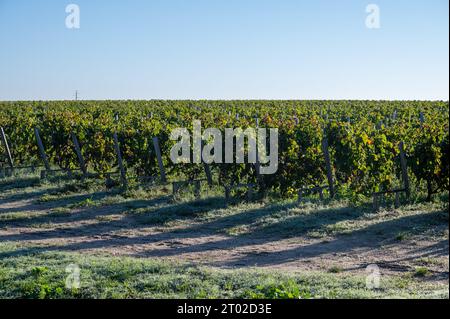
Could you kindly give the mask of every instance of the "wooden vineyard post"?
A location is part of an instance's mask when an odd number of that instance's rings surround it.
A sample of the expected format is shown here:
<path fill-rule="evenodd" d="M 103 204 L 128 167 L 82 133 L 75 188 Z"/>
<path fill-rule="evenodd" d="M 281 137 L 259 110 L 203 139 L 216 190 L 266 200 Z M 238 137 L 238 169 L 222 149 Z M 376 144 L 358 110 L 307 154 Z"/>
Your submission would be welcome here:
<path fill-rule="evenodd" d="M 207 163 L 203 163 L 205 172 L 208 185 L 208 186 L 212 187 L 213 183 L 211 171 L 209 165 Z"/>
<path fill-rule="evenodd" d="M 113 137 L 114 141 L 114 145 L 117 156 L 118 162 L 119 167 L 121 176 L 121 181 L 124 187 L 127 187 L 127 182 L 125 169 L 123 165 L 122 157 L 120 151 L 120 147 L 117 134 L 118 133 L 114 132 Z"/>
<path fill-rule="evenodd" d="M 213 186 L 213 182 L 212 177 L 211 170 L 208 164 L 202 160 L 206 177 L 209 188 Z M 201 150 L 203 152 L 204 141 L 202 139 Z"/>
<path fill-rule="evenodd" d="M 327 178 L 329 187 L 330 196 L 332 199 L 335 195 L 334 184 L 332 170 L 329 152 L 328 145 L 328 141 L 326 137 L 324 137 L 322 141 L 322 148 L 325 160 L 327 174 Z"/>
<path fill-rule="evenodd" d="M 247 198 L 248 202 L 251 202 L 253 198 L 253 187 L 254 186 L 250 185 L 249 184 L 247 194 Z"/>
<path fill-rule="evenodd" d="M 324 200 L 323 189 L 321 188 L 318 189 L 319 195 L 319 197 L 322 202 Z"/>
<path fill-rule="evenodd" d="M 12 157 L 9 146 L 6 135 L 4 131 L 3 127 L 0 127 L 0 133 L 4 147 L 5 147 L 5 154 L 7 157 L 8 163 L 12 171 L 14 169 L 14 165 Z"/>
<path fill-rule="evenodd" d="M 404 145 L 403 141 L 399 143 L 400 159 L 401 164 L 402 176 L 404 187 L 406 194 L 407 198 L 411 197 L 410 196 L 410 188 L 408 174 L 407 169 L 407 165 L 406 156 L 404 150 Z"/>
<path fill-rule="evenodd" d="M 87 174 L 87 170 L 86 166 L 81 150 L 78 140 L 75 134 L 72 131 L 71 136 L 72 140 L 74 145 L 75 151 L 79 160 L 80 168 L 84 176 L 88 175 Z"/>
<path fill-rule="evenodd" d="M 260 189 L 264 190 L 264 196 L 266 195 L 265 192 L 264 182 L 262 176 L 260 172 L 259 150 L 259 142 L 257 137 L 258 137 L 259 124 L 259 120 L 257 116 L 255 116 L 256 132 L 256 136 L 254 137 L 256 142 L 256 155 L 255 166 L 256 176 Z M 266 143 L 266 141 L 263 141 L 263 143 Z"/>
<path fill-rule="evenodd" d="M 153 137 L 153 143 L 154 149 L 156 154 L 159 167 L 160 171 L 161 182 L 164 183 L 167 181 L 165 171 L 163 164 L 160 148 L 159 143 L 159 141 L 157 137 Z"/>
<path fill-rule="evenodd" d="M 421 125 L 423 125 L 425 121 L 425 118 L 423 112 L 420 112 L 419 117 Z"/>
<path fill-rule="evenodd" d="M 400 207 L 400 194 L 401 193 L 397 192 L 395 194 L 395 202 L 394 206 L 396 209 Z"/>
<path fill-rule="evenodd" d="M 256 175 L 259 182 L 261 182 L 260 166 L 259 157 L 259 153 L 258 155 L 259 149 L 258 145 L 256 145 L 256 154 L 255 169 Z"/>
<path fill-rule="evenodd" d="M 177 182 L 173 182 L 172 185 L 173 196 L 175 197 L 177 194 L 179 190 L 179 183 Z"/>
<path fill-rule="evenodd" d="M 297 202 L 300 203 L 302 202 L 303 198 L 303 191 L 301 188 L 298 192 L 298 197 Z"/>
<path fill-rule="evenodd" d="M 259 125 L 259 120 L 257 116 L 255 116 L 256 132 L 257 136 L 255 136 L 256 142 L 256 155 L 255 168 L 258 180 L 260 179 L 260 171 L 259 154 L 259 150 L 258 143 L 259 141 L 257 140 Z"/>
<path fill-rule="evenodd" d="M 226 202 L 228 202 L 230 198 L 231 194 L 231 191 L 230 187 L 229 187 L 225 185 L 224 187 L 225 191 L 225 198 Z"/>
<path fill-rule="evenodd" d="M 48 161 L 42 141 L 40 135 L 39 130 L 36 126 L 34 129 L 34 131 L 36 140 L 39 150 L 42 159 L 47 172 L 51 170 L 50 165 Z"/>
<path fill-rule="evenodd" d="M 196 199 L 199 199 L 201 196 L 201 182 L 199 180 L 195 180 L 197 181 L 194 181 L 194 195 Z"/>
<path fill-rule="evenodd" d="M 380 196 L 382 196 L 376 193 L 374 193 L 373 196 L 373 210 L 374 212 L 378 212 L 378 211 L 380 207 Z"/>

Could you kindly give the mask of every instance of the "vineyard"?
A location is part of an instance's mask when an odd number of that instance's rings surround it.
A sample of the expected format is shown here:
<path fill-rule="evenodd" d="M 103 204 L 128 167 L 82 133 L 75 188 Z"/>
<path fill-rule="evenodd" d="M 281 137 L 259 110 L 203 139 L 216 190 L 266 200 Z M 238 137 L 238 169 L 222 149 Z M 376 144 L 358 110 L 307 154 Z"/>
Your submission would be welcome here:
<path fill-rule="evenodd" d="M 390 298 L 448 298 L 449 102 L 391 101 L 155 101 L 94 101 L 0 102 L 0 284 L 1 298 Z M 181 127 L 193 131 L 193 120 L 200 120 L 203 128 L 216 128 L 223 133 L 226 128 L 278 128 L 278 170 L 273 174 L 258 174 L 258 163 L 173 163 L 170 153 L 177 140 L 171 140 L 171 130 Z M 367 288 L 367 274 L 370 269 L 380 269 L 380 289 Z M 70 269 L 80 269 L 80 286 L 68 289 L 67 280 Z"/>
<path fill-rule="evenodd" d="M 369 195 L 402 187 L 402 178 L 399 143 L 403 142 L 411 187 L 417 190 L 426 190 L 429 200 L 433 194 L 449 189 L 449 102 L 333 101 L 120 101 L 2 102 L 0 106 L 0 126 L 4 129 L 14 167 L 43 166 L 34 130 L 38 128 L 49 164 L 66 171 L 80 169 L 80 163 L 73 141 L 73 134 L 77 138 L 86 170 L 94 172 L 101 176 L 114 171 L 118 161 L 113 137 L 116 132 L 124 169 L 128 177 L 156 176 L 160 173 L 152 138 L 158 138 L 162 161 L 168 180 L 186 179 L 192 180 L 204 174 L 202 165 L 188 164 L 175 164 L 170 161 L 169 150 L 175 142 L 169 139 L 171 130 L 178 127 L 192 128 L 192 121 L 198 119 L 204 127 L 230 128 L 255 126 L 279 129 L 279 167 L 276 174 L 256 176 L 254 166 L 250 164 L 210 164 L 210 170 L 220 185 L 251 183 L 258 184 L 259 190 L 274 192 L 286 198 L 297 194 L 298 189 L 316 187 L 327 182 L 327 174 L 322 145 L 323 138 L 327 140 L 333 177 L 337 195 Z M 4 143 L 0 143 L 3 167 L 8 168 L 8 158 Z"/>

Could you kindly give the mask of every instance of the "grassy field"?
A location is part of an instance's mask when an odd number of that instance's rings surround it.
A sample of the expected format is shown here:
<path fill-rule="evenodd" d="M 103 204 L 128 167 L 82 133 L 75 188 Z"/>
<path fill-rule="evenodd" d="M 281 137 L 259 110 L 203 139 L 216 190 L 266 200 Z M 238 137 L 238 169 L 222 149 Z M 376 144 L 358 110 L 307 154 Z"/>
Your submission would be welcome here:
<path fill-rule="evenodd" d="M 339 200 L 321 202 L 315 197 L 300 203 L 270 197 L 263 201 L 226 204 L 219 189 L 203 190 L 201 199 L 195 200 L 188 190 L 174 201 L 170 187 L 143 188 L 132 185 L 127 191 L 109 190 L 99 181 L 76 181 L 59 178 L 43 181 L 36 176 L 26 175 L 0 180 L 0 298 L 246 298 L 448 298 L 448 268 L 448 193 L 436 198 L 428 204 L 419 196 L 397 210 L 389 202 L 378 212 L 373 212 L 369 201 L 364 199 L 354 202 Z M 80 287 L 68 289 L 65 285 L 67 276 L 66 267 L 73 264 L 80 268 Z M 365 282 L 369 273 L 365 267 L 374 264 L 380 269 L 380 284 L 378 288 L 368 287 Z"/>

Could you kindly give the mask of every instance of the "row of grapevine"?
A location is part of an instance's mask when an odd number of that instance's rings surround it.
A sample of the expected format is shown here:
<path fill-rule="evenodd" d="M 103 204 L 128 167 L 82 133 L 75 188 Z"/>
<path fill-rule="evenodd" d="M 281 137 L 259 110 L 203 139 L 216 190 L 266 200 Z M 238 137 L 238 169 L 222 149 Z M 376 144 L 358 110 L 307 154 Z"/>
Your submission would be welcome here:
<path fill-rule="evenodd" d="M 263 176 L 262 181 L 266 188 L 280 192 L 284 196 L 292 195 L 301 187 L 318 185 L 326 181 L 325 166 L 321 147 L 321 140 L 326 137 L 329 143 L 334 175 L 339 191 L 369 195 L 373 192 L 391 189 L 400 185 L 401 179 L 398 145 L 400 141 L 404 142 L 408 165 L 416 184 L 425 186 L 429 195 L 447 189 L 449 184 L 449 109 L 448 102 L 402 101 L 162 101 L 76 101 L 34 102 L 0 102 L 0 125 L 8 135 L 12 156 L 17 165 L 39 164 L 40 160 L 33 129 L 38 126 L 50 163 L 66 169 L 73 169 L 79 166 L 71 138 L 72 131 L 78 137 L 85 160 L 90 170 L 100 173 L 110 172 L 116 164 L 113 139 L 113 133 L 117 132 L 124 161 L 127 171 L 146 176 L 158 174 L 158 167 L 152 145 L 152 137 L 158 137 L 164 162 L 169 178 L 175 179 L 182 175 L 191 178 L 202 173 L 202 166 L 190 164 L 173 164 L 168 156 L 174 142 L 169 139 L 171 129 L 178 127 L 192 128 L 192 120 L 201 120 L 203 128 L 215 127 L 221 130 L 231 127 L 255 127 L 255 118 L 258 118 L 259 127 L 279 128 L 279 168 L 276 174 Z M 255 182 L 254 166 L 247 164 L 213 164 L 211 168 L 223 183 Z"/>

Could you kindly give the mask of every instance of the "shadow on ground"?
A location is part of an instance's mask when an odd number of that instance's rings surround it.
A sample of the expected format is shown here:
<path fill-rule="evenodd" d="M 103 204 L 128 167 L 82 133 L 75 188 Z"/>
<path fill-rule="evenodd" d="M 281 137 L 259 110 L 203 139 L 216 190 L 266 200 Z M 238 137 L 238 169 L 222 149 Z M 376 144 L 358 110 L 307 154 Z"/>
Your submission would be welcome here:
<path fill-rule="evenodd" d="M 200 261 L 210 265 L 224 267 L 257 266 L 261 267 L 276 266 L 328 255 L 362 254 L 372 251 L 382 251 L 387 247 L 398 245 L 398 233 L 406 232 L 412 236 L 448 229 L 448 209 L 414 214 L 393 216 L 387 220 L 380 220 L 340 234 L 327 235 L 327 228 L 341 222 L 354 222 L 364 218 L 369 220 L 378 218 L 367 206 L 358 207 L 325 205 L 305 211 L 295 203 L 261 203 L 226 206 L 222 197 L 214 197 L 188 202 L 174 202 L 170 196 L 163 195 L 148 199 L 124 199 L 111 204 L 100 204 L 86 207 L 75 205 L 88 199 L 95 204 L 121 193 L 114 191 L 101 191 L 78 194 L 66 194 L 49 202 L 38 202 L 39 197 L 47 192 L 55 191 L 50 189 L 32 191 L 28 194 L 15 193 L 0 199 L 0 213 L 26 212 L 32 210 L 34 214 L 0 221 L 0 228 L 17 227 L 23 230 L 17 233 L 0 234 L 0 242 L 27 243 L 24 247 L 13 251 L 0 252 L 0 258 L 51 251 L 119 250 L 123 247 L 141 246 L 133 255 L 138 257 L 183 258 L 187 255 L 198 256 Z M 443 240 L 426 247 L 410 247 L 411 259 L 430 257 L 448 256 L 448 241 Z M 208 259 L 209 252 L 219 254 L 232 251 L 236 252 L 232 257 L 220 260 Z M 19 200 L 22 195 L 31 200 L 23 206 L 2 208 L 1 206 Z M 291 238 L 295 241 L 291 245 L 277 247 L 279 242 Z M 324 234 L 324 238 L 313 238 L 309 235 L 316 230 Z M 407 261 L 407 257 L 392 257 L 392 262 Z M 35 227 L 43 223 L 50 225 L 48 230 Z M 67 208 L 66 212 L 53 212 L 53 208 Z M 152 244 L 162 243 L 157 249 Z M 272 247 L 266 250 L 257 246 Z M 237 234 L 230 232 L 238 228 Z M 33 243 L 42 242 L 37 246 Z"/>

